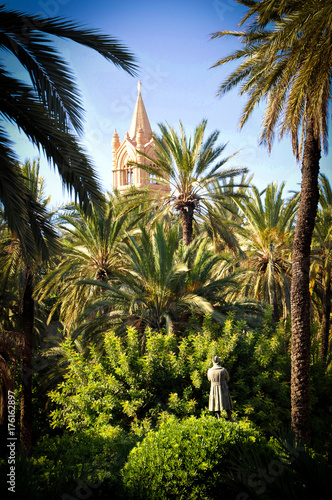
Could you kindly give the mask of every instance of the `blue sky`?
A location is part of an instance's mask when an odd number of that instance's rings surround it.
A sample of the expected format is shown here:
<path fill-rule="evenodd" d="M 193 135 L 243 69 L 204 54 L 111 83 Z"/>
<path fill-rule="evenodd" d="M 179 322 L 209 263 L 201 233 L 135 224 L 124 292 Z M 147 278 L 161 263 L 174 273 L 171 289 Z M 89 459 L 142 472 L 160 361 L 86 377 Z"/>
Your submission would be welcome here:
<path fill-rule="evenodd" d="M 286 190 L 298 190 L 301 178 L 300 167 L 294 160 L 288 138 L 275 142 L 271 154 L 257 145 L 263 108 L 257 110 L 241 132 L 237 127 L 246 98 L 240 98 L 236 89 L 221 99 L 216 97 L 217 87 L 234 66 L 213 69 L 209 69 L 218 59 L 234 50 L 234 41 L 230 39 L 210 40 L 210 33 L 225 29 L 236 29 L 245 9 L 233 0 L 170 0 L 166 2 L 139 0 L 114 1 L 96 0 L 89 2 L 78 0 L 12 0 L 5 3 L 7 7 L 33 14 L 66 17 L 102 31 L 119 39 L 136 55 L 140 68 L 138 78 L 133 78 L 92 51 L 64 40 L 56 43 L 74 72 L 81 92 L 85 113 L 85 132 L 81 141 L 91 158 L 105 190 L 112 190 L 112 170 L 111 141 L 115 127 L 122 141 L 129 127 L 137 95 L 137 83 L 139 78 L 142 82 L 142 95 L 152 128 L 158 133 L 158 124 L 167 122 L 176 128 L 180 119 L 189 136 L 204 117 L 208 120 L 207 134 L 216 129 L 220 131 L 220 143 L 229 142 L 224 155 L 230 155 L 239 150 L 239 154 L 229 162 L 229 166 L 246 166 L 254 176 L 253 182 L 262 190 L 271 181 L 286 182 Z M 52 195 L 52 204 L 59 204 L 68 199 L 57 176 L 42 158 L 42 174 L 46 180 L 46 193 Z M 38 158 L 39 154 L 15 129 L 7 127 L 11 138 L 15 140 L 17 151 L 21 160 Z M 321 159 L 321 171 L 332 180 L 331 153 Z"/>

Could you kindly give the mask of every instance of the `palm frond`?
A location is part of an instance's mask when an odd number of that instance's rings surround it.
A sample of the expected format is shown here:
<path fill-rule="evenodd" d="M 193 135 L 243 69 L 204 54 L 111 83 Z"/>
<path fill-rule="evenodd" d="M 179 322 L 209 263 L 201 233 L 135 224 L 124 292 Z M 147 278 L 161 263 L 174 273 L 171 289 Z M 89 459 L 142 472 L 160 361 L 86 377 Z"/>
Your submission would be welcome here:
<path fill-rule="evenodd" d="M 133 54 L 129 52 L 127 48 L 113 37 L 105 35 L 98 30 L 90 29 L 68 20 L 60 18 L 44 18 L 13 10 L 5 10 L 3 5 L 0 9 L 0 46 L 13 53 L 28 72 L 33 86 L 43 104 L 59 126 L 67 126 L 67 120 L 78 132 L 82 132 L 82 107 L 78 90 L 74 82 L 73 75 L 67 63 L 52 45 L 52 41 L 46 34 L 68 39 L 95 50 L 105 58 L 132 75 L 136 75 L 137 67 Z"/>

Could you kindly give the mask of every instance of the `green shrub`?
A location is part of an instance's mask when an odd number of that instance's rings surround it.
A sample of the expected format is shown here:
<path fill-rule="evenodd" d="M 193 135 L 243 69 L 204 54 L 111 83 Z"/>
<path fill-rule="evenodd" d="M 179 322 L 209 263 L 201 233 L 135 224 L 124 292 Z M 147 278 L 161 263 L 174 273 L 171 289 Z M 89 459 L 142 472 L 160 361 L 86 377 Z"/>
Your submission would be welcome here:
<path fill-rule="evenodd" d="M 240 500 L 272 500 L 299 499 L 304 500 L 323 499 L 330 499 L 332 492 L 332 469 L 328 464 L 326 459 L 307 447 L 295 442 L 293 434 L 289 434 L 270 439 L 270 446 L 258 451 L 257 449 L 249 450 L 245 443 L 238 444 L 232 458 L 232 470 L 226 474 L 225 481 L 233 491 L 233 498 Z"/>
<path fill-rule="evenodd" d="M 130 451 L 137 442 L 137 436 L 130 435 L 119 428 L 108 427 L 98 432 L 93 431 L 77 433 L 65 432 L 62 436 L 52 437 L 44 437 L 33 449 L 33 457 L 29 458 L 23 455 L 18 456 L 16 462 L 16 498 L 24 498 L 28 500 L 71 500 L 80 498 L 101 499 L 122 499 L 122 481 L 120 473 Z M 6 484 L 6 475 L 8 471 L 8 465 L 4 460 L 0 466 L 1 484 Z"/>
<path fill-rule="evenodd" d="M 264 438 L 246 422 L 232 423 L 209 416 L 203 416 L 199 418 L 191 417 L 180 422 L 173 417 L 166 418 L 157 431 L 152 431 L 129 454 L 128 461 L 123 469 L 124 487 L 128 499 L 165 500 L 171 499 L 238 500 L 274 500 L 297 499 L 306 500 L 331 498 L 332 488 L 332 470 L 325 458 L 300 444 L 294 444 L 293 436 L 279 436 L 268 441 Z"/>
<path fill-rule="evenodd" d="M 230 387 L 235 409 L 241 417 L 246 416 L 261 426 L 276 426 L 288 420 L 290 415 L 290 361 L 286 346 L 288 333 L 281 327 L 276 331 L 266 325 L 260 330 L 247 332 L 244 322 L 235 322 L 230 314 L 222 330 L 207 317 L 200 332 L 188 330 L 185 338 L 178 339 L 172 334 L 156 333 L 148 330 L 143 340 L 135 329 L 129 328 L 125 337 L 121 338 L 109 331 L 105 335 L 103 356 L 93 346 L 89 346 L 89 356 L 76 351 L 69 340 L 63 345 L 70 365 L 64 381 L 49 395 L 56 408 L 51 413 L 52 427 L 64 427 L 76 431 L 108 425 L 120 425 L 126 429 L 148 421 L 155 422 L 160 412 L 167 411 L 181 418 L 191 415 L 198 415 L 208 405 L 209 389 L 207 374 L 213 354 L 221 355 L 223 365 L 228 369 L 231 377 Z"/>
<path fill-rule="evenodd" d="M 252 450 L 261 450 L 268 446 L 264 438 L 247 423 L 233 423 L 208 416 L 203 416 L 199 418 L 191 417 L 180 422 L 173 416 L 164 420 L 157 431 L 151 431 L 130 453 L 128 461 L 123 470 L 124 483 L 128 498 L 143 499 L 221 499 L 229 499 L 231 491 L 223 479 L 227 471 L 232 466 L 231 457 L 236 445 L 240 443 Z"/>
<path fill-rule="evenodd" d="M 248 330 L 244 322 L 234 320 L 233 316 L 229 315 L 223 327 L 214 323 L 209 316 L 205 317 L 201 331 L 187 329 L 185 337 L 179 338 L 172 334 L 156 333 L 148 329 L 143 336 L 133 328 L 128 328 L 126 336 L 120 337 L 110 331 L 105 334 L 103 354 L 99 353 L 93 345 L 89 346 L 88 355 L 75 351 L 74 345 L 68 340 L 64 345 L 69 364 L 65 379 L 50 395 L 53 403 L 51 417 L 53 427 L 65 427 L 72 431 L 79 432 L 90 429 L 98 430 L 106 425 L 118 425 L 124 429 L 145 432 L 149 427 L 153 428 L 161 411 L 184 418 L 190 415 L 199 416 L 208 405 L 210 385 L 207 379 L 207 371 L 211 366 L 211 357 L 217 353 L 230 374 L 229 388 L 237 418 L 250 420 L 268 436 L 271 430 L 290 424 L 290 376 L 291 370 L 289 325 L 279 324 L 275 327 L 268 312 L 261 327 L 254 330 Z M 327 454 L 331 449 L 332 438 L 329 423 L 331 418 L 332 374 L 318 361 L 313 360 L 311 375 L 311 415 L 313 444 L 317 450 Z"/>
<path fill-rule="evenodd" d="M 82 353 L 75 351 L 74 345 L 68 340 L 63 345 L 70 365 L 64 380 L 55 390 L 50 392 L 50 397 L 56 407 L 51 413 L 52 427 L 65 427 L 73 431 L 80 431 L 88 429 L 97 429 L 106 425 L 118 425 L 126 429 L 148 424 L 149 419 L 155 420 L 160 412 L 169 410 L 181 416 L 187 415 L 195 411 L 197 402 L 193 397 L 193 388 L 187 376 L 188 371 L 186 365 L 182 366 L 182 359 L 178 356 L 177 339 L 172 333 L 168 335 L 147 331 L 143 342 L 135 328 L 128 328 L 126 338 L 121 338 L 112 332 L 105 333 L 103 356 L 93 346 L 89 346 L 89 354 L 88 358 Z"/>

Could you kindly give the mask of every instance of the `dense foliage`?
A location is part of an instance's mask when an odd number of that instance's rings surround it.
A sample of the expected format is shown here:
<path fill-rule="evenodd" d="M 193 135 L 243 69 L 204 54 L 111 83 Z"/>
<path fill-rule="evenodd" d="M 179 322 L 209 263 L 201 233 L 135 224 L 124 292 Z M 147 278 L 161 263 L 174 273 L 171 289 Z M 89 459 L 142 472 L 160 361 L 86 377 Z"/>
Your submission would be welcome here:
<path fill-rule="evenodd" d="M 143 438 L 116 427 L 107 426 L 98 430 L 71 433 L 65 432 L 60 436 L 44 437 L 33 450 L 33 459 L 20 454 L 16 463 L 18 476 L 16 492 L 18 496 L 30 499 L 70 500 L 80 498 L 127 500 L 132 498 L 153 499 L 184 498 L 213 500 L 218 498 L 251 498 L 269 500 L 282 500 L 289 498 L 329 498 L 332 485 L 331 469 L 324 458 L 301 445 L 294 443 L 292 436 L 278 435 L 268 440 L 249 422 L 241 421 L 233 423 L 204 414 L 199 418 L 192 416 L 182 419 L 163 414 L 158 420 L 156 429 L 148 432 Z M 7 463 L 3 460 L 0 464 L 0 477 L 4 484 L 6 480 Z"/>
<path fill-rule="evenodd" d="M 68 370 L 63 381 L 49 395 L 54 404 L 51 416 L 52 427 L 65 427 L 74 432 L 102 428 L 106 425 L 120 425 L 123 429 L 143 432 L 154 426 L 160 413 L 174 414 L 181 419 L 189 415 L 199 415 L 208 405 L 209 383 L 206 376 L 213 355 L 218 354 L 231 375 L 229 385 L 237 417 L 252 421 L 268 434 L 272 431 L 288 424 L 290 415 L 290 336 L 289 329 L 281 324 L 274 329 L 270 311 L 265 318 L 261 327 L 254 330 L 247 330 L 245 323 L 236 321 L 230 315 L 222 329 L 207 316 L 200 331 L 188 329 L 184 337 L 179 339 L 172 333 L 167 334 L 146 330 L 144 337 L 133 328 L 128 329 L 125 336 L 120 337 L 112 332 L 106 332 L 102 352 L 98 351 L 94 345 L 89 346 L 87 352 L 80 352 L 69 339 L 63 345 L 63 356 L 68 360 Z M 326 419 L 331 417 L 331 395 L 332 379 L 331 374 L 327 374 L 313 349 L 312 382 L 312 397 L 313 443 L 323 450 L 328 446 L 330 430 Z"/>
<path fill-rule="evenodd" d="M 278 500 L 292 498 L 301 498 L 307 500 L 317 497 L 327 499 L 332 489 L 331 469 L 321 457 L 315 456 L 305 447 L 295 445 L 285 438 L 272 439 L 268 442 L 247 423 L 218 422 L 215 418 L 205 416 L 200 418 L 191 417 L 180 422 L 173 417 L 164 421 L 156 432 L 150 432 L 143 441 L 132 450 L 123 471 L 125 490 L 127 498 L 148 499 L 196 499 L 201 498 L 207 500 L 237 498 L 235 499 L 261 498 L 265 500 Z"/>
<path fill-rule="evenodd" d="M 199 414 L 207 405 L 209 386 L 206 375 L 213 355 L 218 354 L 231 374 L 231 392 L 238 415 L 249 417 L 264 428 L 285 422 L 289 416 L 289 380 L 290 364 L 288 351 L 289 335 L 282 326 L 273 331 L 267 318 L 261 329 L 247 331 L 243 322 L 235 322 L 230 315 L 222 329 L 213 323 L 210 317 L 206 317 L 201 331 L 188 330 L 182 339 L 177 339 L 173 333 L 159 333 L 148 330 L 143 337 L 133 328 L 128 329 L 124 338 L 110 332 L 106 333 L 102 353 L 93 345 L 88 346 L 88 352 L 79 352 L 69 339 L 63 345 L 63 353 L 68 361 L 68 370 L 62 383 L 49 394 L 56 407 L 51 414 L 53 427 L 64 426 L 73 431 L 95 428 L 106 425 L 118 424 L 125 428 L 147 421 L 151 424 L 160 412 L 167 411 L 181 417 L 191 414 Z"/>
<path fill-rule="evenodd" d="M 241 201 L 234 199 L 230 224 L 234 229 L 242 222 L 242 229 L 234 232 L 238 247 L 235 245 L 229 252 L 208 224 L 195 225 L 194 238 L 190 246 L 181 241 L 181 229 L 175 219 L 167 216 L 160 222 L 143 207 L 123 205 L 121 197 L 108 195 L 103 211 L 96 211 L 90 218 L 73 205 L 61 211 L 62 255 L 56 254 L 48 266 L 34 266 L 33 284 L 36 292 L 30 291 L 34 305 L 33 363 L 26 374 L 32 379 L 32 406 L 34 415 L 32 458 L 17 455 L 17 491 L 24 491 L 27 498 L 51 498 L 88 494 L 103 498 L 128 498 L 135 490 L 144 492 L 142 468 L 133 456 L 151 460 L 148 446 L 160 446 L 159 432 L 165 432 L 166 421 L 174 426 L 173 436 L 180 436 L 184 428 L 198 427 L 202 435 L 223 430 L 224 450 L 244 446 L 241 454 L 246 455 L 246 439 L 241 432 L 258 437 L 260 443 L 253 463 L 248 460 L 239 464 L 235 455 L 228 455 L 232 470 L 239 470 L 244 478 L 262 468 L 265 459 L 273 462 L 276 453 L 281 453 L 275 444 L 270 445 L 268 441 L 276 430 L 289 427 L 291 400 L 290 400 L 291 344 L 287 292 L 291 273 L 289 257 L 297 198 L 282 199 L 282 190 L 272 183 L 266 188 L 264 205 L 255 186 L 247 205 L 241 188 Z M 313 303 L 310 387 L 312 447 L 326 457 L 313 463 L 310 453 L 299 455 L 299 460 L 287 464 L 287 472 L 281 476 L 281 483 L 295 484 L 299 496 L 306 467 L 315 468 L 315 481 L 307 489 L 314 488 L 331 456 L 332 375 L 328 348 L 322 356 L 322 317 L 325 329 L 330 327 L 325 303 L 329 285 L 330 247 L 329 225 L 329 184 L 322 176 L 322 192 L 325 193 L 316 228 L 311 290 Z M 1 236 L 3 306 L 1 310 L 2 342 L 1 361 L 3 384 L 1 394 L 2 407 L 5 408 L 7 389 L 14 390 L 16 373 L 16 398 L 22 396 L 20 378 L 21 337 L 15 331 L 20 331 L 24 318 L 21 300 L 27 297 L 22 277 L 27 270 L 20 259 L 20 247 L 4 224 Z M 191 494 L 213 499 L 213 479 L 217 479 L 224 489 L 234 489 L 240 493 L 247 491 L 255 498 L 255 489 L 248 490 L 248 479 L 245 479 L 240 492 L 232 479 L 232 474 L 222 477 L 211 472 L 220 465 L 218 456 L 206 460 L 205 451 L 198 449 L 195 435 L 190 436 L 191 446 L 182 450 L 198 460 L 184 472 Z M 206 374 L 216 353 L 231 375 L 229 385 L 237 423 L 229 427 L 207 415 L 209 384 Z M 183 478 L 174 468 L 170 489 L 181 496 Z M 266 498 L 285 498 L 278 479 Z M 129 455 L 136 444 L 142 441 L 140 450 Z M 3 460 L 1 474 L 5 475 L 8 466 Z M 195 483 L 199 470 L 205 478 Z M 160 491 L 156 475 L 154 491 Z M 17 401 L 17 412 L 22 413 L 22 405 Z M 324 269 L 318 256 L 324 255 Z M 10 299 L 10 308 L 5 306 L 6 297 Z M 162 471 L 159 480 L 171 471 Z M 329 487 L 322 481 L 322 491 Z"/>
<path fill-rule="evenodd" d="M 129 498 L 148 499 L 165 499 L 230 498 L 230 490 L 225 487 L 223 477 L 231 462 L 232 452 L 238 443 L 244 443 L 251 452 L 260 448 L 262 450 L 266 444 L 265 440 L 247 424 L 240 423 L 234 424 L 228 422 L 220 423 L 215 418 L 207 417 L 199 418 L 191 417 L 179 423 L 174 417 L 164 421 L 156 432 L 150 432 L 141 444 L 133 449 L 124 470 L 124 481 Z"/>
<path fill-rule="evenodd" d="M 92 430 L 88 432 L 64 433 L 60 436 L 52 437 L 44 436 L 33 449 L 33 458 L 28 458 L 25 454 L 17 456 L 16 467 L 16 492 L 17 498 L 40 500 L 47 498 L 51 500 L 70 500 L 83 497 L 100 498 L 118 498 L 122 490 L 121 481 L 121 471 L 129 452 L 137 442 L 137 437 L 126 433 L 118 427 L 107 427 L 97 432 Z M 0 464 L 1 485 L 7 482 L 8 463 L 4 459 Z"/>
<path fill-rule="evenodd" d="M 240 126 L 242 127 L 260 103 L 266 104 L 262 125 L 260 140 L 270 151 L 276 132 L 280 138 L 289 133 L 294 155 L 301 164 L 301 193 L 296 219 L 292 252 L 291 306 L 292 328 L 291 413 L 292 427 L 298 437 L 310 443 L 310 393 L 311 294 L 309 284 L 311 247 L 319 201 L 319 175 L 321 152 L 328 149 L 329 110 L 331 102 L 332 32 L 331 28 L 332 8 L 330 0 L 309 1 L 305 0 L 237 0 L 248 8 L 241 22 L 242 31 L 219 31 L 213 37 L 235 36 L 242 46 L 217 62 L 215 66 L 237 61 L 239 65 L 225 79 L 219 88 L 220 95 L 239 85 L 241 95 L 246 95 L 247 101 L 241 114 Z"/>
<path fill-rule="evenodd" d="M 1 481 L 6 484 L 10 459 L 7 443 L 9 427 L 8 394 L 15 395 L 15 433 L 20 437 L 15 458 L 16 492 L 19 498 L 71 500 L 75 498 L 214 499 L 225 498 L 269 500 L 331 498 L 332 414 L 331 309 L 332 287 L 332 190 L 327 176 L 319 175 L 320 142 L 326 147 L 327 131 L 326 111 L 329 100 L 330 62 L 323 50 L 324 66 L 316 55 L 315 35 L 328 41 L 330 2 L 258 0 L 238 0 L 249 8 L 250 28 L 241 34 L 245 49 L 219 62 L 246 58 L 220 89 L 226 91 L 242 79 L 251 98 L 242 118 L 245 122 L 255 105 L 268 94 L 268 106 L 262 140 L 271 144 L 276 123 L 281 119 L 281 135 L 290 130 L 296 155 L 303 154 L 301 193 L 285 194 L 285 184 L 270 183 L 260 192 L 245 168 L 223 168 L 229 158 L 220 159 L 226 145 L 217 145 L 218 130 L 205 139 L 206 119 L 197 126 L 193 138 L 187 137 L 180 121 L 180 136 L 173 127 L 160 125 L 162 136 L 156 139 L 156 159 L 141 155 L 152 164 L 143 167 L 155 176 L 165 175 L 174 190 L 164 198 L 133 188 L 124 193 L 101 193 L 90 163 L 67 127 L 80 132 L 81 109 L 62 59 L 52 50 L 50 62 L 44 55 L 50 44 L 46 34 L 64 36 L 92 47 L 131 73 L 135 68 L 132 56 L 108 38 L 63 21 L 26 17 L 0 8 L 4 48 L 12 50 L 12 38 L 23 45 L 15 54 L 33 79 L 31 86 L 12 79 L 3 70 L 6 91 L 0 107 L 10 121 L 15 122 L 58 168 L 65 185 L 74 190 L 80 205 L 74 204 L 49 212 L 37 163 L 16 164 L 6 136 L 0 137 L 6 175 L 0 176 L 0 328 L 0 365 Z M 234 408 L 234 422 L 216 418 L 207 411 L 210 386 L 207 377 L 213 355 L 218 355 L 231 376 L 229 386 Z M 322 98 L 315 71 L 309 71 L 310 79 L 293 78 L 309 67 L 320 69 Z M 38 22 L 38 30 L 28 29 L 23 41 L 19 28 L 25 21 Z M 303 60 L 301 39 L 307 44 L 308 56 Z M 302 127 L 304 148 L 298 144 L 297 133 Z M 21 113 L 28 103 L 30 122 Z M 290 423 L 296 435 L 288 435 Z M 37 35 L 44 44 L 35 44 Z M 112 59 L 115 48 L 119 59 Z M 46 71 L 41 76 L 40 63 Z"/>

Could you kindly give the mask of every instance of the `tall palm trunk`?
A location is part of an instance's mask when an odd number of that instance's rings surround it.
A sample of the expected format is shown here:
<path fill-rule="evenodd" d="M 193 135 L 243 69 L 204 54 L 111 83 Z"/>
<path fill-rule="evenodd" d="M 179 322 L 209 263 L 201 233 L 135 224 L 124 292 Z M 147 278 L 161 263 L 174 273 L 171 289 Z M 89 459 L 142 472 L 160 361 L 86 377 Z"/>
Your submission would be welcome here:
<path fill-rule="evenodd" d="M 302 165 L 302 173 L 301 194 L 295 229 L 292 263 L 291 306 L 292 328 L 292 351 L 291 358 L 292 362 L 291 385 L 292 427 L 297 438 L 309 442 L 310 437 L 309 424 L 309 387 L 310 365 L 310 302 L 309 283 L 310 249 L 319 196 L 318 183 L 320 148 L 319 142 L 315 136 L 312 122 L 308 120 Z"/>
<path fill-rule="evenodd" d="M 30 452 L 32 443 L 32 347 L 33 341 L 34 319 L 33 279 L 33 274 L 28 266 L 26 272 L 26 284 L 23 298 L 22 327 L 23 340 L 22 363 L 22 381 L 21 404 L 20 433 L 20 440 L 22 448 L 28 452 Z"/>
<path fill-rule="evenodd" d="M 323 312 L 322 325 L 321 340 L 320 359 L 326 360 L 327 355 L 328 351 L 329 335 L 330 325 L 331 303 L 331 269 L 328 269 L 324 278 L 323 279 L 323 297 L 322 301 L 323 305 Z"/>
<path fill-rule="evenodd" d="M 278 323 L 280 319 L 279 308 L 278 300 L 276 290 L 275 283 L 274 285 L 273 304 L 273 319 L 276 325 Z"/>
<path fill-rule="evenodd" d="M 268 284 L 269 299 L 273 309 L 273 319 L 275 323 L 278 323 L 280 318 L 279 311 L 279 307 L 278 303 L 276 290 L 275 275 L 273 256 L 273 246 L 271 243 L 270 245 L 269 260 L 268 267 L 269 265 Z"/>
<path fill-rule="evenodd" d="M 193 221 L 194 205 L 189 204 L 185 204 L 181 209 L 182 228 L 183 230 L 183 240 L 185 245 L 189 245 L 192 241 L 193 227 Z"/>

